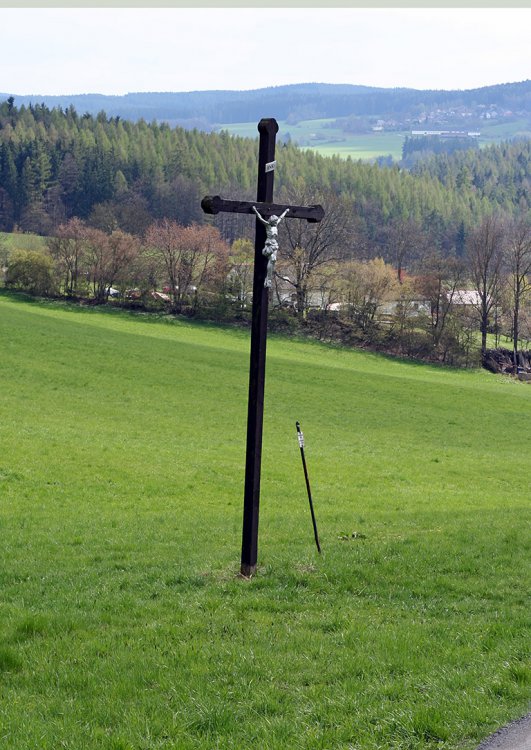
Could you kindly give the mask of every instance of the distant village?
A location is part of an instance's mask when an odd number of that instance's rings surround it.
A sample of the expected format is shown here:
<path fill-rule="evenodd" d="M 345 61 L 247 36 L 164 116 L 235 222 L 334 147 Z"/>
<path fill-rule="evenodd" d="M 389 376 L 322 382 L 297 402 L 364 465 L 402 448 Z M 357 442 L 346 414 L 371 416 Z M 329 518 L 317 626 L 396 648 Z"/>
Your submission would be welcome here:
<path fill-rule="evenodd" d="M 498 121 L 510 120 L 526 114 L 508 109 L 502 108 L 494 104 L 489 105 L 479 104 L 472 107 L 464 105 L 447 108 L 435 108 L 424 111 L 420 115 L 406 116 L 404 118 L 394 117 L 378 119 L 372 128 L 373 132 L 391 131 L 411 129 L 413 135 L 417 134 L 440 135 L 450 133 L 454 136 L 461 134 L 478 137 L 480 133 L 475 130 L 469 132 L 462 129 L 454 130 L 461 124 L 473 124 L 477 122 Z M 427 129 L 421 129 L 417 127 L 422 125 Z"/>

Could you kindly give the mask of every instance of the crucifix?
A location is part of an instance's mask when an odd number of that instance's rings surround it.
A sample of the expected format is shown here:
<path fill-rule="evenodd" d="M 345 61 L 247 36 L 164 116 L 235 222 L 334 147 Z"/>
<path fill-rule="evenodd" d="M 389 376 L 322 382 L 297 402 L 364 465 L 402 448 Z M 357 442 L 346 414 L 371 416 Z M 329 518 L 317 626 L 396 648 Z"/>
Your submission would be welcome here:
<path fill-rule="evenodd" d="M 276 166 L 275 155 L 275 143 L 278 124 L 274 118 L 266 118 L 258 123 L 259 143 L 257 197 L 256 202 L 226 200 L 218 196 L 207 196 L 200 202 L 204 212 L 210 214 L 222 212 L 252 214 L 256 217 L 250 364 L 246 457 L 241 565 L 241 574 L 248 578 L 256 572 L 257 554 L 264 397 L 268 302 L 269 293 L 278 247 L 277 237 L 279 224 L 282 219 L 305 219 L 309 222 L 320 222 L 324 215 L 322 205 L 297 206 L 273 204 L 274 171 Z"/>

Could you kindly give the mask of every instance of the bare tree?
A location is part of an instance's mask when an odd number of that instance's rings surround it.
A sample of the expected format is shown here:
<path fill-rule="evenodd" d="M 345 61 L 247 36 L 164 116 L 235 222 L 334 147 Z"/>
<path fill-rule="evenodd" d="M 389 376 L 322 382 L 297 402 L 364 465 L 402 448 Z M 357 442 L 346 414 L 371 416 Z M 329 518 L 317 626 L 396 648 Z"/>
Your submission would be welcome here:
<path fill-rule="evenodd" d="M 441 345 L 448 321 L 451 317 L 456 293 L 465 278 L 465 267 L 462 261 L 454 257 L 444 256 L 440 253 L 434 253 L 424 261 L 424 275 L 418 278 L 417 287 L 420 292 L 431 304 L 430 330 L 433 346 L 436 351 Z"/>
<path fill-rule="evenodd" d="M 157 257 L 163 267 L 167 279 L 174 308 L 180 308 L 182 289 L 180 274 L 181 260 L 183 252 L 180 240 L 180 233 L 183 228 L 174 221 L 164 219 L 155 223 L 148 228 L 146 235 L 146 244 L 152 251 L 153 256 Z"/>
<path fill-rule="evenodd" d="M 284 223 L 277 267 L 277 274 L 294 289 L 296 296 L 296 304 L 297 312 L 300 317 L 305 317 L 307 313 L 309 294 L 314 276 L 318 270 L 342 257 L 349 235 L 349 229 L 351 217 L 350 212 L 345 203 L 336 197 L 331 197 L 324 201 L 325 215 L 321 222 L 314 224 L 300 221 L 290 222 L 288 218 Z M 299 195 L 290 197 L 290 202 L 309 205 L 320 202 L 313 197 Z"/>
<path fill-rule="evenodd" d="M 81 274 L 85 257 L 87 236 L 87 227 L 81 220 L 74 218 L 58 227 L 55 237 L 51 237 L 47 241 L 48 248 L 58 271 L 62 278 L 63 293 L 67 296 L 75 294 L 79 290 Z"/>
<path fill-rule="evenodd" d="M 118 285 L 124 287 L 129 283 L 132 268 L 135 264 L 140 251 L 140 240 L 134 235 L 116 229 L 110 236 L 108 241 L 109 253 L 107 265 L 107 291 L 112 286 Z"/>
<path fill-rule="evenodd" d="M 174 309 L 179 312 L 185 298 L 200 288 L 216 283 L 226 270 L 226 262 L 228 255 L 228 247 L 215 227 L 194 225 L 185 228 L 173 221 L 165 219 L 150 226 L 146 234 L 146 243 L 159 255 L 170 289 Z"/>
<path fill-rule="evenodd" d="M 92 284 L 95 302 L 102 303 L 107 301 L 111 288 L 114 284 L 119 282 L 137 255 L 139 248 L 138 240 L 131 235 L 118 230 L 109 235 L 97 229 L 89 228 L 86 234 L 86 260 L 89 277 Z"/>
<path fill-rule="evenodd" d="M 487 335 L 491 313 L 498 302 L 500 290 L 500 280 L 503 256 L 503 231 L 500 219 L 492 215 L 484 218 L 480 225 L 471 231 L 466 242 L 467 259 L 474 288 L 478 295 L 478 300 L 474 305 L 479 319 L 481 335 L 481 354 L 485 356 L 487 345 Z"/>
<path fill-rule="evenodd" d="M 395 264 L 398 282 L 402 283 L 404 269 L 408 262 L 422 256 L 428 247 L 428 239 L 419 224 L 414 220 L 409 218 L 405 219 L 401 218 L 393 221 L 388 225 L 385 231 L 388 259 Z"/>
<path fill-rule="evenodd" d="M 243 309 L 250 303 L 252 297 L 254 253 L 254 248 L 253 244 L 249 239 L 239 238 L 232 243 L 229 258 L 229 271 L 228 275 L 229 291 Z"/>
<path fill-rule="evenodd" d="M 199 297 L 207 291 L 212 292 L 218 292 L 225 282 L 228 270 L 228 262 L 229 248 L 227 244 L 221 237 L 218 229 L 212 226 L 194 224 L 183 229 L 182 238 L 184 250 L 182 271 L 184 288 L 193 293 L 193 304 L 197 306 Z"/>
<path fill-rule="evenodd" d="M 518 343 L 520 335 L 520 323 L 521 309 L 525 298 L 531 289 L 531 225 L 528 219 L 521 219 L 510 226 L 505 255 L 508 274 L 509 299 L 512 327 L 513 351 L 513 358 L 515 369 L 518 365 Z"/>

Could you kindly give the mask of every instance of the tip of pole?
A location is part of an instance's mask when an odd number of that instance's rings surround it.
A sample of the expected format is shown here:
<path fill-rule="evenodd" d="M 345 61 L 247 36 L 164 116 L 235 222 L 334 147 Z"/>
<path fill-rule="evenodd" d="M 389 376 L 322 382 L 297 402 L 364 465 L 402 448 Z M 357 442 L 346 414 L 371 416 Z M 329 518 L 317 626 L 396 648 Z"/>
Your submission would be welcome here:
<path fill-rule="evenodd" d="M 262 118 L 258 124 L 257 128 L 260 133 L 263 132 L 269 131 L 276 134 L 278 132 L 279 128 L 277 121 L 273 118 Z"/>

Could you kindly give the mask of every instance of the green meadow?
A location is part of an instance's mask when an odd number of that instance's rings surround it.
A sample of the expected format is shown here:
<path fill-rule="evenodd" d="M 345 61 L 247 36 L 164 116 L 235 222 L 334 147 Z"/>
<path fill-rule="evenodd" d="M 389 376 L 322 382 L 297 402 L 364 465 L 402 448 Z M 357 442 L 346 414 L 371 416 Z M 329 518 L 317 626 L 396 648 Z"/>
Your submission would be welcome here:
<path fill-rule="evenodd" d="M 0 232 L 0 265 L 3 265 L 6 256 L 8 257 L 13 250 L 44 250 L 46 247 L 46 238 L 35 234 L 27 233 L 6 233 Z"/>
<path fill-rule="evenodd" d="M 0 747 L 4 750 L 251 750 L 473 750 L 485 735 L 529 709 L 529 494 L 531 386 L 480 371 L 450 370 L 271 335 L 268 345 L 258 572 L 250 581 L 239 578 L 249 332 L 188 321 L 26 299 L 0 291 L 0 591 Z M 323 555 L 315 550 L 294 421 L 301 421 Z"/>
<path fill-rule="evenodd" d="M 390 155 L 397 160 L 401 159 L 405 133 L 386 133 L 378 132 L 355 135 L 347 134 L 338 128 L 329 127 L 334 119 L 303 120 L 295 124 L 279 121 L 279 136 L 284 138 L 289 134 L 293 142 L 299 145 L 304 149 L 315 151 L 324 156 L 338 155 L 344 158 L 350 157 L 355 160 L 360 159 L 364 160 L 373 159 L 377 157 Z M 235 124 L 225 124 L 219 127 L 231 134 L 243 137 L 254 138 L 258 137 L 256 123 L 239 123 Z"/>

